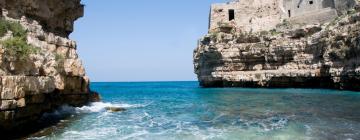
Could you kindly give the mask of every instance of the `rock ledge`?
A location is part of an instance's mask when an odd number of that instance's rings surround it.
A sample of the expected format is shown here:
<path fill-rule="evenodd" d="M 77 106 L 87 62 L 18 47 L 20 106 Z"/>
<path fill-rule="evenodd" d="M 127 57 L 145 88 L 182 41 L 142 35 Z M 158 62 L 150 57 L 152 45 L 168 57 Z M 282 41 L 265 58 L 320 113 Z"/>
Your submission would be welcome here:
<path fill-rule="evenodd" d="M 194 52 L 194 67 L 201 86 L 206 87 L 295 87 L 318 88 L 328 88 L 352 90 L 360 90 L 360 15 L 358 5 L 354 9 L 350 9 L 347 14 L 340 17 L 329 23 L 323 24 L 306 25 L 293 27 L 285 21 L 275 29 L 268 31 L 264 31 L 253 33 L 237 31 L 233 28 L 227 27 L 223 29 L 220 27 L 217 31 L 211 32 L 200 40 L 198 46 Z"/>

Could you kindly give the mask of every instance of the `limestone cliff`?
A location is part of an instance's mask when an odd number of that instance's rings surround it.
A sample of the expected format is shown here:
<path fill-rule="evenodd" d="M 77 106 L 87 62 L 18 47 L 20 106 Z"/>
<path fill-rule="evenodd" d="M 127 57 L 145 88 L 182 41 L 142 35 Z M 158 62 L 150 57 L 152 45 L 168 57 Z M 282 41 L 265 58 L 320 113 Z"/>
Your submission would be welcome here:
<path fill-rule="evenodd" d="M 263 31 L 254 33 L 237 31 L 230 26 L 219 27 L 217 31 L 211 32 L 200 40 L 197 48 L 194 52 L 194 62 L 195 72 L 198 76 L 201 86 L 208 87 L 311 87 L 330 88 L 354 90 L 360 90 L 360 14 L 358 5 L 354 9 L 350 9 L 343 15 L 330 22 L 323 24 L 301 25 L 294 25 L 285 20 L 274 29 L 269 31 Z"/>
<path fill-rule="evenodd" d="M 19 19 L 24 16 L 33 20 L 35 20 L 41 24 L 43 30 L 52 33 L 65 37 L 69 35 L 73 30 L 73 25 L 75 20 L 83 16 L 84 6 L 79 2 L 82 0 L 0 0 L 0 6 L 8 11 L 8 16 L 17 19 Z"/>
<path fill-rule="evenodd" d="M 21 130 L 25 129 L 31 124 L 35 123 L 41 116 L 45 112 L 51 111 L 60 106 L 66 104 L 74 106 L 80 106 L 86 104 L 94 94 L 89 89 L 89 78 L 86 77 L 83 65 L 76 52 L 76 43 L 68 38 L 69 33 L 73 31 L 73 24 L 75 20 L 83 15 L 83 5 L 81 5 L 80 0 L 0 0 L 0 5 L 2 9 L 2 16 L 0 22 L 0 94 L 0 132 L 3 133 L 7 131 Z"/>

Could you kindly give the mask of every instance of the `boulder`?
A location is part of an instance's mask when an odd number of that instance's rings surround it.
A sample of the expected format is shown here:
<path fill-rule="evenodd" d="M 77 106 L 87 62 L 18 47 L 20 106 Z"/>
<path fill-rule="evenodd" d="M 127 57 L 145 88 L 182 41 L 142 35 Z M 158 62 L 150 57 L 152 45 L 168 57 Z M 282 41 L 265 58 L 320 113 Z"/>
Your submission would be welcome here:
<path fill-rule="evenodd" d="M 113 112 L 122 112 L 127 110 L 125 108 L 117 107 L 108 107 L 104 108 L 108 111 Z"/>

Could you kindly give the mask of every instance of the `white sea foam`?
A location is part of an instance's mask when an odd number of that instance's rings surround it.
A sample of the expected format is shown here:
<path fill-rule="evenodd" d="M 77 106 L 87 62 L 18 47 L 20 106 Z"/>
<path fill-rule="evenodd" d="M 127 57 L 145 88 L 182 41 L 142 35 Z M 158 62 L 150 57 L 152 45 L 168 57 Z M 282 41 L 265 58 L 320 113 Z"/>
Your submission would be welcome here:
<path fill-rule="evenodd" d="M 108 107 L 112 107 L 129 108 L 133 108 L 144 107 L 147 105 L 137 104 L 116 104 L 100 102 L 96 102 L 92 103 L 88 106 L 78 107 L 74 109 L 78 112 L 76 113 L 87 113 L 100 112 L 106 110 L 104 109 Z"/>
<path fill-rule="evenodd" d="M 127 104 L 125 103 L 121 104 L 117 104 L 101 102 L 95 102 L 88 105 L 80 107 L 72 107 L 68 105 L 64 105 L 62 106 L 58 109 L 51 113 L 46 113 L 45 112 L 44 117 L 54 117 L 66 115 L 71 115 L 89 113 L 103 112 L 105 113 L 107 112 L 106 108 L 109 107 L 117 107 L 129 109 L 130 108 L 136 108 L 145 107 L 150 104 Z"/>
<path fill-rule="evenodd" d="M 124 140 L 135 139 L 133 138 L 141 139 L 139 137 L 144 135 L 149 134 L 149 132 L 144 130 L 143 131 L 139 131 L 128 135 L 121 138 L 119 139 Z"/>
<path fill-rule="evenodd" d="M 29 140 L 41 140 L 46 138 L 46 136 L 42 136 L 40 137 L 33 137 L 26 139 Z"/>
<path fill-rule="evenodd" d="M 63 139 L 95 139 L 108 136 L 110 134 L 115 134 L 117 129 L 113 127 L 103 127 L 99 128 L 95 128 L 87 130 L 78 131 L 74 130 L 65 131 L 62 135 Z"/>
<path fill-rule="evenodd" d="M 129 108 L 136 108 L 145 107 L 150 104 L 127 104 L 125 103 L 121 104 L 117 104 L 101 102 L 94 102 L 87 106 L 72 108 L 68 108 L 68 106 L 64 106 L 63 108 L 71 111 L 75 111 L 75 113 L 91 113 L 107 111 L 106 110 L 107 107 L 112 107 Z"/>
<path fill-rule="evenodd" d="M 116 106 L 110 103 L 96 102 L 95 102 L 93 103 L 92 103 L 88 106 L 79 107 L 75 108 L 76 112 L 79 113 L 91 113 L 104 111 L 106 107 L 114 107 Z"/>

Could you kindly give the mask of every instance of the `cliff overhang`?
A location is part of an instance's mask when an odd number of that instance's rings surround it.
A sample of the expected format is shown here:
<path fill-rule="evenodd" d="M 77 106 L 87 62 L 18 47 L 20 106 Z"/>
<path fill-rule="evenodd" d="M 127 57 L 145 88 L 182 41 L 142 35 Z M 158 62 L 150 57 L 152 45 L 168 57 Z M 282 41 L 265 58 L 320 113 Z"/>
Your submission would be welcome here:
<path fill-rule="evenodd" d="M 60 36 L 66 37 L 73 31 L 74 21 L 83 16 L 84 14 L 84 5 L 80 1 L 82 0 L 0 0 L 0 7 L 8 12 L 8 16 L 12 18 L 19 19 L 23 16 L 25 16 L 39 22 L 45 31 L 53 33 Z"/>

